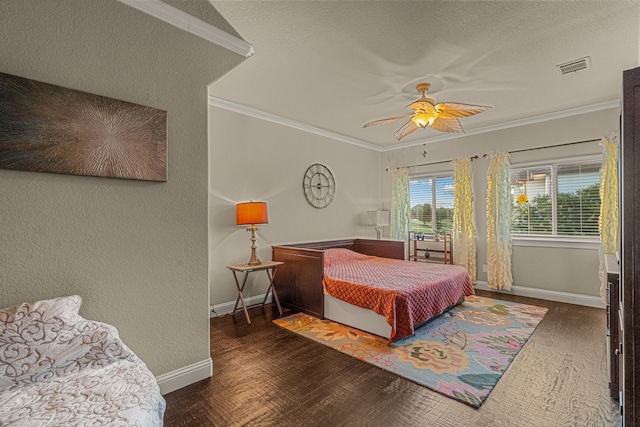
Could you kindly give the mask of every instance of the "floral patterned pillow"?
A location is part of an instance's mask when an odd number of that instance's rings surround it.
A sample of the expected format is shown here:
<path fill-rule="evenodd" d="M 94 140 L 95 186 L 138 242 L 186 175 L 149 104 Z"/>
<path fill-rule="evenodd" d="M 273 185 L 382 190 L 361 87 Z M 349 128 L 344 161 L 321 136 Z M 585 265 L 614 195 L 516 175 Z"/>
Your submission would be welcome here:
<path fill-rule="evenodd" d="M 22 320 L 27 316 L 34 316 L 36 312 L 48 318 L 57 317 L 63 319 L 69 319 L 78 315 L 82 301 L 81 297 L 77 295 L 72 296 L 62 297 L 53 299 L 38 301 L 34 303 L 25 303 L 12 307 L 4 309 L 0 311 L 0 327 L 5 326 L 10 323 Z"/>
<path fill-rule="evenodd" d="M 75 295 L 30 303 L 26 303 L 0 311 L 0 391 L 51 377 L 81 370 L 88 366 L 103 365 L 120 358 L 129 356 L 130 352 L 124 351 L 116 329 L 112 326 L 97 322 L 86 320 L 78 314 L 82 301 L 80 296 Z"/>

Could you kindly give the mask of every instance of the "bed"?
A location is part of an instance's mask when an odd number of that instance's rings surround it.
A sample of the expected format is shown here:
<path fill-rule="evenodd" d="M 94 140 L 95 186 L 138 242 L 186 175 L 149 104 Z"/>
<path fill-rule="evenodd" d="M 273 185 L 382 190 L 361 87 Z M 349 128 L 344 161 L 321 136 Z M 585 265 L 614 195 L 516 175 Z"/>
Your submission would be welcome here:
<path fill-rule="evenodd" d="M 130 426 L 149 427 L 162 426 L 166 405 L 154 376 L 147 367 L 122 341 L 115 326 L 86 319 L 78 314 L 82 299 L 76 295 L 22 304 L 0 310 L 0 426 Z"/>
<path fill-rule="evenodd" d="M 469 275 L 464 267 L 404 261 L 404 242 L 396 241 L 359 239 L 340 240 L 272 246 L 272 260 L 285 262 L 279 269 L 275 282 L 282 306 L 295 311 L 301 311 L 320 318 L 328 319 L 387 338 L 393 341 L 413 334 L 414 330 L 430 320 L 463 301 L 466 295 L 473 295 L 474 291 Z"/>

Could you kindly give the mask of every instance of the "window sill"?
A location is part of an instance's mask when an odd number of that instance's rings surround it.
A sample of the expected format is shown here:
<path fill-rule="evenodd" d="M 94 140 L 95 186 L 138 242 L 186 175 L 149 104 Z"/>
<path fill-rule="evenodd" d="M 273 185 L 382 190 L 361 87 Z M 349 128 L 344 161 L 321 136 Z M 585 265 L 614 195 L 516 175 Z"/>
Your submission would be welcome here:
<path fill-rule="evenodd" d="M 599 250 L 601 244 L 599 238 L 577 238 L 567 237 L 529 236 L 520 236 L 512 235 L 512 246 L 535 247 L 565 248 L 574 249 L 578 249 Z"/>

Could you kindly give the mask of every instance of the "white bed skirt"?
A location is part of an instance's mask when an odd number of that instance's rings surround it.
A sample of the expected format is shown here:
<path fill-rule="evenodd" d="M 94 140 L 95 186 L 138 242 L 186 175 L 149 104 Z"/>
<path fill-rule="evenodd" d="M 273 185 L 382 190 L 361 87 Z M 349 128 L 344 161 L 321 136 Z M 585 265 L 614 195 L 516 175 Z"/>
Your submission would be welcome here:
<path fill-rule="evenodd" d="M 333 297 L 325 293 L 324 296 L 324 314 L 325 318 L 345 325 L 389 339 L 391 335 L 391 327 L 386 321 L 385 317 L 376 313 L 372 310 L 359 307 Z"/>

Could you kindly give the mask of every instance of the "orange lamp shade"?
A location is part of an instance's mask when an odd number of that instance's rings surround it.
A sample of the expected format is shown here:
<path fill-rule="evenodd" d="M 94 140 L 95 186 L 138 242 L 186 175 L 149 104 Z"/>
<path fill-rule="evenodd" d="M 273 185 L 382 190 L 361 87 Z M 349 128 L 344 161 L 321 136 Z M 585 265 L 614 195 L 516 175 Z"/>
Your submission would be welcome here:
<path fill-rule="evenodd" d="M 268 214 L 266 202 L 246 202 L 244 203 L 240 203 L 236 205 L 236 225 L 268 224 Z"/>

